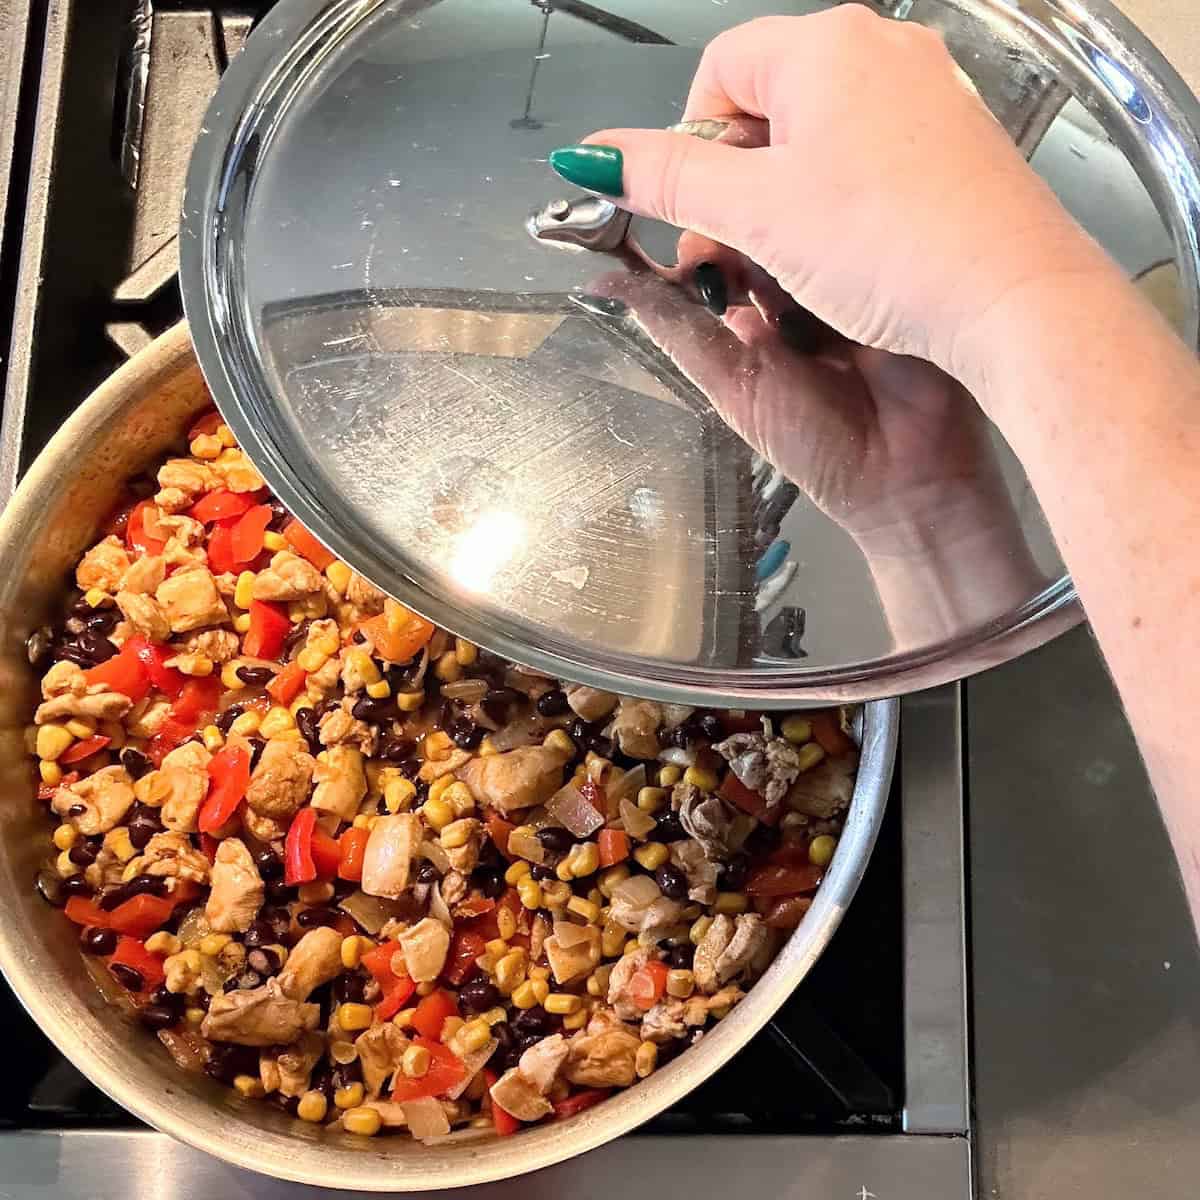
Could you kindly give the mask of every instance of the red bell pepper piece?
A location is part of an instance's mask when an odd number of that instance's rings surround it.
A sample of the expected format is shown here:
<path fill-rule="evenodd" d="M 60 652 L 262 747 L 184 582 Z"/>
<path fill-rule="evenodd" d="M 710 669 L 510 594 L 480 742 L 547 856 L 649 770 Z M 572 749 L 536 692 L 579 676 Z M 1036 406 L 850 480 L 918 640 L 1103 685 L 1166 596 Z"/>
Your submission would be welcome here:
<path fill-rule="evenodd" d="M 103 684 L 111 690 L 125 694 L 135 703 L 143 699 L 150 690 L 151 682 L 148 672 L 133 648 L 127 644 L 118 654 L 83 672 L 88 685 Z"/>
<path fill-rule="evenodd" d="M 413 1020 L 413 1027 L 426 1038 L 435 1039 L 440 1037 L 443 1024 L 447 1017 L 459 1015 L 457 1003 L 454 994 L 444 989 L 438 989 L 423 998 L 417 1006 Z"/>
<path fill-rule="evenodd" d="M 215 717 L 221 689 L 220 680 L 216 675 L 202 678 L 189 678 L 160 728 L 147 745 L 145 752 L 155 766 L 159 766 L 166 755 Z"/>
<path fill-rule="evenodd" d="M 338 841 L 318 826 L 314 829 L 310 848 L 318 880 L 331 880 L 336 876 L 340 865 L 340 847 Z"/>
<path fill-rule="evenodd" d="M 209 568 L 215 574 L 235 573 L 239 570 L 239 566 L 233 555 L 232 538 L 232 529 L 233 521 L 216 522 L 210 530 L 206 549 Z"/>
<path fill-rule="evenodd" d="M 357 882 L 361 880 L 366 846 L 369 838 L 369 831 L 365 829 L 351 828 L 343 832 L 338 840 L 339 860 L 337 871 L 338 877 L 344 880 Z"/>
<path fill-rule="evenodd" d="M 147 894 L 139 894 L 117 906 L 110 914 L 110 927 L 122 934 L 139 939 L 144 939 L 165 924 L 174 910 L 175 902 L 172 898 L 155 896 Z"/>
<path fill-rule="evenodd" d="M 59 764 L 68 764 L 82 761 L 106 747 L 112 739 L 102 735 L 93 735 L 93 736 L 77 741 L 61 754 L 58 760 Z"/>
<path fill-rule="evenodd" d="M 493 1122 L 496 1133 L 501 1136 L 507 1136 L 517 1132 L 521 1127 L 521 1122 L 501 1107 L 489 1096 Z M 486 1086 L 489 1092 L 498 1077 L 496 1073 L 486 1067 L 483 1072 Z"/>
<path fill-rule="evenodd" d="M 627 994 L 636 1006 L 643 1011 L 649 1011 L 665 993 L 668 970 L 666 964 L 658 960 L 651 960 L 631 976 L 627 989 Z"/>
<path fill-rule="evenodd" d="M 854 749 L 854 743 L 842 730 L 839 714 L 833 710 L 820 710 L 809 715 L 814 740 L 818 742 L 830 757 L 840 757 Z"/>
<path fill-rule="evenodd" d="M 733 772 L 729 770 L 717 791 L 720 796 L 768 826 L 773 826 L 781 819 L 784 809 L 783 805 L 777 805 L 772 809 L 768 809 L 765 799 L 757 792 L 744 785 Z"/>
<path fill-rule="evenodd" d="M 125 538 L 128 549 L 149 555 L 160 555 L 165 547 L 165 541 L 151 536 L 146 532 L 144 524 L 146 509 L 154 507 L 152 500 L 144 499 L 135 504 L 130 511 L 125 526 Z"/>
<path fill-rule="evenodd" d="M 767 863 L 755 869 L 747 880 L 746 891 L 748 895 L 771 897 L 789 895 L 813 891 L 819 885 L 824 873 L 824 868 L 805 863 L 792 866 Z"/>
<path fill-rule="evenodd" d="M 238 518 L 257 505 L 260 498 L 260 492 L 236 493 L 223 488 L 206 494 L 189 509 L 187 515 L 205 524 L 228 521 Z"/>
<path fill-rule="evenodd" d="M 297 813 L 290 824 L 285 840 L 285 883 L 290 886 L 314 881 L 317 876 L 317 869 L 313 860 L 312 847 L 313 836 L 319 815 L 318 810 L 306 806 Z"/>
<path fill-rule="evenodd" d="M 512 831 L 516 828 L 515 824 L 504 819 L 493 810 L 488 810 L 486 817 L 486 828 L 488 836 L 501 854 L 508 857 L 508 838 Z"/>
<path fill-rule="evenodd" d="M 312 534 L 293 518 L 285 526 L 281 535 L 299 554 L 310 562 L 318 571 L 322 571 L 335 560 L 335 556 L 326 549 Z"/>
<path fill-rule="evenodd" d="M 629 857 L 630 851 L 628 835 L 623 831 L 605 828 L 601 830 L 597 836 L 600 868 L 614 865 L 623 861 Z"/>
<path fill-rule="evenodd" d="M 233 557 L 240 564 L 248 563 L 254 560 L 263 549 L 264 535 L 274 515 L 270 505 L 258 504 L 248 509 L 232 528 L 231 541 Z"/>
<path fill-rule="evenodd" d="M 496 908 L 496 901 L 480 896 L 469 896 L 456 905 L 455 915 L 465 921 L 478 917 L 490 912 Z"/>
<path fill-rule="evenodd" d="M 568 1118 L 601 1102 L 610 1095 L 610 1089 L 590 1089 L 577 1092 L 554 1104 L 554 1119 L 559 1120 Z"/>
<path fill-rule="evenodd" d="M 220 843 L 216 838 L 209 834 L 201 832 L 200 835 L 200 850 L 211 863 L 215 863 L 216 853 Z"/>
<path fill-rule="evenodd" d="M 142 940 L 129 936 L 121 936 L 115 953 L 109 957 L 108 962 L 110 966 L 118 964 L 127 966 L 137 970 L 143 981 L 142 992 L 148 992 L 166 980 L 162 957 L 146 950 Z"/>
<path fill-rule="evenodd" d="M 249 611 L 250 627 L 244 638 L 243 649 L 247 656 L 269 659 L 277 658 L 282 651 L 285 638 L 291 627 L 286 609 L 279 604 L 252 600 Z"/>
<path fill-rule="evenodd" d="M 198 825 L 202 834 L 211 834 L 223 826 L 233 817 L 245 795 L 251 776 L 251 752 L 248 746 L 236 743 L 223 748 L 209 761 L 208 772 L 210 782 L 207 795 L 199 814 Z"/>
<path fill-rule="evenodd" d="M 478 933 L 472 930 L 460 929 L 453 934 L 441 976 L 453 986 L 460 986 L 478 970 L 475 960 L 485 953 L 485 939 Z"/>
<path fill-rule="evenodd" d="M 97 927 L 108 928 L 111 923 L 112 913 L 102 909 L 92 900 L 79 896 L 73 896 L 68 899 L 64 911 L 68 919 L 74 923 L 86 927 Z"/>
<path fill-rule="evenodd" d="M 508 888 L 497 904 L 490 910 L 466 923 L 465 927 L 483 936 L 485 942 L 500 937 L 498 921 L 500 909 L 506 909 L 516 918 L 522 907 L 519 895 L 514 888 Z"/>
<path fill-rule="evenodd" d="M 812 897 L 804 896 L 791 896 L 768 900 L 768 906 L 763 914 L 764 923 L 767 927 L 781 929 L 791 929 L 797 926 L 813 903 Z"/>
<path fill-rule="evenodd" d="M 193 423 L 187 434 L 187 439 L 189 443 L 199 436 L 214 434 L 222 422 L 221 414 L 213 407 L 204 413 Z"/>
<path fill-rule="evenodd" d="M 59 787 L 68 786 L 78 780 L 79 774 L 76 770 L 64 775 L 59 784 L 38 783 L 38 799 L 43 801 L 52 799 Z"/>
<path fill-rule="evenodd" d="M 281 705 L 288 707 L 304 688 L 307 674 L 297 662 L 293 661 L 282 668 L 266 687 L 266 691 Z"/>
<path fill-rule="evenodd" d="M 131 651 L 144 666 L 153 686 L 170 698 L 175 699 L 179 697 L 189 678 L 175 668 L 166 666 L 166 661 L 175 654 L 176 650 L 164 644 L 151 642 L 143 637 L 136 635 L 127 640 L 123 648 Z"/>
<path fill-rule="evenodd" d="M 396 974 L 391 967 L 393 957 L 402 951 L 399 941 L 390 941 L 374 948 L 361 958 L 361 962 L 381 987 L 383 995 L 375 1007 L 376 1016 L 381 1020 L 389 1020 L 401 1010 L 415 991 L 417 983 L 405 974 Z"/>
<path fill-rule="evenodd" d="M 434 625 L 410 610 L 403 610 L 398 628 L 392 629 L 386 613 L 368 619 L 360 623 L 358 628 L 379 656 L 393 663 L 407 662 L 429 642 L 435 630 Z"/>
<path fill-rule="evenodd" d="M 409 1078 L 397 1071 L 394 1084 L 392 1099 L 399 1103 L 429 1096 L 442 1096 L 455 1085 L 463 1080 L 466 1074 L 465 1065 L 447 1046 L 427 1036 L 419 1036 L 414 1039 L 415 1044 L 426 1049 L 430 1055 L 430 1064 L 426 1074 L 418 1078 Z"/>

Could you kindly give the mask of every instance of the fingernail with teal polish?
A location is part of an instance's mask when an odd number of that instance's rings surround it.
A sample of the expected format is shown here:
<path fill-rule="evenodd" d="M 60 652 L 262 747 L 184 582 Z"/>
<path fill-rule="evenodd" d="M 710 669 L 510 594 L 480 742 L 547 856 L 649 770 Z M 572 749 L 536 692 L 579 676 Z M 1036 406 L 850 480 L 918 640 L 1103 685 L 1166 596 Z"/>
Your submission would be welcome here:
<path fill-rule="evenodd" d="M 623 166 L 623 152 L 616 147 L 597 145 L 581 144 L 553 150 L 549 156 L 549 164 L 554 171 L 569 182 L 587 190 L 618 198 L 623 192 L 622 172 Z"/>

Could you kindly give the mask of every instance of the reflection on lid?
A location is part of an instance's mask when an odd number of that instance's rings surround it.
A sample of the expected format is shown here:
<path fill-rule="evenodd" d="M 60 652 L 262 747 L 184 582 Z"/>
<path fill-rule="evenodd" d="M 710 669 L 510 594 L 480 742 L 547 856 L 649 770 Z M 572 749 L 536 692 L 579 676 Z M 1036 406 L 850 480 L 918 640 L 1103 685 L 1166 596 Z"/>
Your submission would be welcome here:
<path fill-rule="evenodd" d="M 483 514 L 458 537 L 452 553 L 449 570 L 451 578 L 463 588 L 475 593 L 488 591 L 495 576 L 515 555 L 526 541 L 526 524 L 520 517 L 510 511 L 492 511 Z"/>

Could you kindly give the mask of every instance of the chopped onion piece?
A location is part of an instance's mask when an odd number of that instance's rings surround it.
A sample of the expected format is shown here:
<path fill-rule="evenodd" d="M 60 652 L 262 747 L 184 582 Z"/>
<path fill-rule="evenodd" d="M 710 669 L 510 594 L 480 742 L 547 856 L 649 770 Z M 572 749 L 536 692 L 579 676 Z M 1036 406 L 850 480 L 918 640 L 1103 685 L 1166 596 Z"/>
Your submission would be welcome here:
<path fill-rule="evenodd" d="M 575 837 L 587 837 L 604 824 L 605 817 L 586 799 L 573 782 L 569 782 L 554 794 L 546 804 L 546 811 Z"/>
<path fill-rule="evenodd" d="M 486 1064 L 499 1045 L 498 1039 L 493 1038 L 479 1050 L 464 1055 L 461 1060 L 465 1068 L 465 1073 L 462 1079 L 451 1087 L 445 1094 L 447 1099 L 456 1100 L 469 1086 L 471 1082 L 477 1074 Z"/>
<path fill-rule="evenodd" d="M 469 678 L 441 684 L 441 694 L 445 698 L 466 703 L 474 703 L 483 699 L 489 689 L 489 685 L 486 679 Z"/>
<path fill-rule="evenodd" d="M 450 1125 L 440 1100 L 430 1096 L 404 1101 L 401 1106 L 412 1136 L 423 1139 L 444 1136 L 450 1132 Z"/>
<path fill-rule="evenodd" d="M 635 801 L 640 790 L 647 785 L 647 774 L 645 764 L 641 764 L 627 771 L 621 772 L 614 770 L 607 782 L 606 789 L 608 814 L 611 818 L 619 812 L 621 800 Z"/>
<path fill-rule="evenodd" d="M 539 718 L 525 716 L 509 722 L 492 735 L 491 741 L 497 751 L 502 752 L 521 747 L 540 743 L 543 739 L 542 722 Z"/>
<path fill-rule="evenodd" d="M 554 935 L 560 947 L 565 950 L 584 942 L 590 941 L 594 936 L 586 925 L 575 924 L 568 921 L 559 921 L 554 924 Z"/>
<path fill-rule="evenodd" d="M 697 751 L 693 748 L 668 747 L 659 752 L 658 761 L 669 764 L 685 767 L 695 765 L 697 758 Z"/>
<path fill-rule="evenodd" d="M 375 936 L 388 921 L 398 916 L 402 909 L 402 904 L 397 901 L 367 895 L 360 889 L 344 897 L 337 906 L 350 916 L 365 930 Z"/>
<path fill-rule="evenodd" d="M 452 867 L 446 850 L 437 842 L 427 838 L 421 844 L 418 851 L 418 856 L 428 860 L 436 867 L 440 874 L 445 875 Z"/>
<path fill-rule="evenodd" d="M 638 840 L 645 840 L 657 825 L 657 821 L 649 814 L 640 809 L 628 799 L 624 798 L 620 801 L 620 816 L 626 833 Z"/>
<path fill-rule="evenodd" d="M 545 864 L 546 860 L 546 849 L 534 834 L 524 832 L 518 828 L 509 834 L 508 849 L 509 854 L 540 865 Z"/>
<path fill-rule="evenodd" d="M 664 728 L 671 729 L 678 727 L 692 715 L 695 710 L 693 706 L 670 704 L 663 704 L 662 706 Z"/>
<path fill-rule="evenodd" d="M 440 884 L 434 883 L 431 889 L 429 901 L 429 916 L 441 923 L 448 929 L 453 929 L 453 919 L 440 890 Z"/>
<path fill-rule="evenodd" d="M 613 890 L 611 899 L 627 905 L 632 908 L 645 908 L 661 896 L 661 891 L 653 878 L 647 875 L 635 875 L 620 883 Z"/>

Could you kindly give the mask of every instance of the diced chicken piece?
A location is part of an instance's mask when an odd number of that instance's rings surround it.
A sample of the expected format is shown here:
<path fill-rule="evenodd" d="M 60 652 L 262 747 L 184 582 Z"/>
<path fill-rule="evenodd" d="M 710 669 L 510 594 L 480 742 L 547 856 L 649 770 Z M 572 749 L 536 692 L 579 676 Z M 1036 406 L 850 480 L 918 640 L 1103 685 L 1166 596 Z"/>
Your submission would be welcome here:
<path fill-rule="evenodd" d="M 316 784 L 310 804 L 316 809 L 334 813 L 343 821 L 352 821 L 368 789 L 361 751 L 346 745 L 338 745 L 322 752 L 317 756 L 312 778 Z"/>
<path fill-rule="evenodd" d="M 130 699 L 121 693 L 104 690 L 82 695 L 66 692 L 44 702 L 36 710 L 34 720 L 39 725 L 52 721 L 74 717 L 84 717 L 99 721 L 119 720 L 129 712 L 132 706 Z"/>
<path fill-rule="evenodd" d="M 562 786 L 563 768 L 567 759 L 559 750 L 542 746 L 530 746 L 488 756 L 474 758 L 457 772 L 459 778 L 467 784 L 478 803 L 490 805 L 505 813 L 525 809 L 546 801 Z"/>
<path fill-rule="evenodd" d="M 459 871 L 451 869 L 443 877 L 440 883 L 441 895 L 446 905 L 452 908 L 466 897 L 469 885 L 467 877 Z"/>
<path fill-rule="evenodd" d="M 444 760 L 430 760 L 422 763 L 417 777 L 424 782 L 431 782 L 445 775 L 456 772 L 473 758 L 472 753 L 456 747 Z"/>
<path fill-rule="evenodd" d="M 218 592 L 212 573 L 206 567 L 197 567 L 190 570 L 178 572 L 164 580 L 155 592 L 155 598 L 163 610 L 173 632 L 184 633 L 205 626 L 223 623 L 229 619 L 227 609 Z"/>
<path fill-rule="evenodd" d="M 553 1111 L 553 1106 L 517 1068 L 510 1068 L 491 1087 L 489 1093 L 494 1103 L 506 1112 L 524 1122 L 535 1122 Z"/>
<path fill-rule="evenodd" d="M 285 995 L 277 979 L 273 978 L 258 988 L 234 991 L 213 996 L 207 1013 L 201 1025 L 201 1034 L 209 1039 L 256 1047 L 292 1044 L 306 1031 L 315 1029 L 320 1019 L 320 1005 L 303 1003 Z"/>
<path fill-rule="evenodd" d="M 653 947 L 661 940 L 669 936 L 672 929 L 680 923 L 684 906 L 681 902 L 673 901 L 666 897 L 661 897 L 645 907 L 638 931 L 639 942 L 642 946 Z"/>
<path fill-rule="evenodd" d="M 166 576 L 166 561 L 161 555 L 148 555 L 143 555 L 132 563 L 121 579 L 120 590 L 137 594 L 153 595 Z"/>
<path fill-rule="evenodd" d="M 352 573 L 345 598 L 360 611 L 363 616 L 377 615 L 383 612 L 385 600 L 384 594 L 359 574 Z"/>
<path fill-rule="evenodd" d="M 335 978 L 342 970 L 340 951 L 342 938 L 338 931 L 329 927 L 319 927 L 308 931 L 295 943 L 278 978 L 280 987 L 285 994 L 294 1000 L 306 1000 L 315 989 Z"/>
<path fill-rule="evenodd" d="M 268 566 L 257 574 L 253 588 L 253 598 L 262 601 L 288 602 L 322 591 L 322 576 L 308 561 L 290 550 L 282 550 L 274 554 Z"/>
<path fill-rule="evenodd" d="M 718 891 L 717 884 L 720 869 L 718 863 L 707 858 L 702 847 L 695 841 L 688 839 L 670 844 L 671 862 L 685 873 L 689 886 L 688 899 L 706 905 L 714 902 Z"/>
<path fill-rule="evenodd" d="M 204 884 L 208 881 L 210 874 L 210 863 L 206 856 L 192 845 L 189 836 L 174 832 L 154 834 L 138 860 L 140 873 Z"/>
<path fill-rule="evenodd" d="M 552 1087 L 570 1052 L 570 1047 L 562 1034 L 554 1034 L 535 1043 L 523 1052 L 518 1063 L 518 1070 L 542 1095 L 546 1095 Z"/>
<path fill-rule="evenodd" d="M 244 452 L 238 448 L 226 448 L 212 464 L 212 469 L 224 485 L 231 491 L 240 493 L 257 491 L 265 486 L 265 482 Z"/>
<path fill-rule="evenodd" d="M 245 932 L 253 922 L 264 900 L 264 883 L 249 851 L 239 838 L 226 838 L 218 844 L 211 872 L 211 888 L 205 907 L 205 914 L 213 930 L 226 933 Z"/>
<path fill-rule="evenodd" d="M 799 773 L 800 761 L 795 747 L 782 738 L 768 736 L 769 722 L 764 719 L 764 733 L 737 732 L 721 742 L 714 744 L 713 749 L 727 760 L 733 773 L 744 785 L 762 796 L 768 808 L 774 808 L 781 804 L 791 784 Z"/>
<path fill-rule="evenodd" d="M 735 929 L 728 944 L 718 957 L 715 964 L 716 977 L 721 985 L 750 973 L 753 963 L 769 948 L 771 940 L 769 932 L 758 913 L 741 914 L 735 918 Z"/>
<path fill-rule="evenodd" d="M 658 731 L 663 719 L 662 707 L 653 701 L 621 697 L 611 729 L 621 750 L 632 757 L 643 759 L 655 759 L 660 751 Z"/>
<path fill-rule="evenodd" d="M 706 857 L 715 860 L 725 860 L 731 852 L 730 842 L 735 826 L 736 812 L 719 797 L 702 792 L 689 783 L 681 781 L 673 788 L 672 805 L 677 811 L 682 825 L 687 832 L 703 849 Z"/>
<path fill-rule="evenodd" d="M 129 733 L 137 737 L 149 738 L 160 730 L 170 713 L 171 701 L 165 698 L 154 699 L 148 696 L 132 708 L 125 719 L 126 727 Z"/>
<path fill-rule="evenodd" d="M 364 1085 L 369 1096 L 378 1096 L 386 1086 L 398 1067 L 410 1040 L 394 1025 L 390 1021 L 375 1023 L 358 1036 L 354 1043 L 357 1050 L 362 1070 Z"/>
<path fill-rule="evenodd" d="M 370 832 L 364 856 L 361 888 L 369 895 L 398 899 L 408 887 L 412 860 L 421 844 L 422 834 L 422 822 L 420 816 L 410 813 L 378 817 Z"/>
<path fill-rule="evenodd" d="M 376 728 L 352 716 L 350 711 L 353 701 L 343 701 L 343 705 L 328 712 L 318 722 L 319 738 L 322 744 L 327 747 L 344 744 L 356 745 L 367 757 L 373 756 L 378 740 L 378 732 Z"/>
<path fill-rule="evenodd" d="M 628 1087 L 636 1080 L 636 1056 L 640 1041 L 638 1034 L 622 1025 L 613 1024 L 594 1033 L 590 1030 L 571 1038 L 569 1045 L 570 1052 L 563 1074 L 568 1081 L 577 1085 L 591 1087 Z"/>
<path fill-rule="evenodd" d="M 645 1040 L 661 1043 L 684 1037 L 688 1031 L 683 1019 L 684 1001 L 676 999 L 657 1003 L 644 1015 L 640 1031 L 640 1037 Z"/>
<path fill-rule="evenodd" d="M 188 742 L 171 751 L 163 758 L 153 791 L 156 796 L 164 796 L 159 816 L 168 830 L 184 833 L 196 832 L 198 812 L 206 796 L 209 783 L 208 768 L 212 755 L 201 743 Z"/>
<path fill-rule="evenodd" d="M 187 457 L 187 459 L 170 459 L 160 467 L 157 476 L 160 490 L 153 499 L 158 509 L 168 514 L 179 512 L 188 507 L 205 492 L 215 488 L 218 481 L 211 468 L 205 463 Z"/>
<path fill-rule="evenodd" d="M 640 1018 L 643 1011 L 633 1000 L 628 991 L 629 985 L 634 975 L 649 961 L 651 954 L 649 950 L 643 947 L 632 953 L 624 956 L 615 964 L 609 978 L 609 987 L 607 999 L 618 1017 L 624 1020 L 635 1020 Z"/>
<path fill-rule="evenodd" d="M 582 940 L 565 947 L 556 934 L 545 938 L 543 945 L 550 968 L 558 985 L 567 984 L 577 980 L 591 972 L 599 964 L 601 957 L 601 930 L 595 926 L 586 926 L 587 936 Z"/>
<path fill-rule="evenodd" d="M 440 922 L 429 917 L 425 917 L 400 935 L 399 941 L 402 948 L 409 977 L 419 983 L 435 980 L 441 972 L 449 949 L 450 935 L 446 927 Z"/>
<path fill-rule="evenodd" d="M 552 927 L 546 916 L 539 912 L 535 916 L 531 925 L 530 934 L 529 961 L 533 963 L 539 962 L 542 957 L 546 941 L 552 934 Z"/>
<path fill-rule="evenodd" d="M 258 763 L 253 771 L 246 795 L 246 804 L 257 814 L 284 821 L 295 814 L 306 800 L 315 765 L 314 758 L 300 748 L 300 744 L 291 738 L 272 738 L 267 741 Z"/>
<path fill-rule="evenodd" d="M 253 809 L 245 808 L 242 813 L 242 823 L 244 830 L 250 834 L 254 839 L 265 844 L 282 840 L 286 835 L 288 824 L 277 820 L 271 817 L 258 814 Z"/>
<path fill-rule="evenodd" d="M 598 721 L 612 713 L 617 706 L 619 697 L 612 693 L 581 685 L 568 685 L 565 689 L 569 706 L 577 716 L 590 723 Z"/>
<path fill-rule="evenodd" d="M 329 697 L 337 689 L 341 667 L 341 661 L 338 655 L 330 658 L 319 668 L 315 671 L 308 673 L 305 680 L 305 689 L 306 695 L 311 701 L 318 702 Z"/>
<path fill-rule="evenodd" d="M 326 1043 L 324 1036 L 318 1031 L 309 1031 L 302 1034 L 297 1041 L 274 1056 L 279 1081 L 276 1089 L 284 1096 L 300 1096 L 308 1090 L 312 1071 L 324 1054 Z M 262 1062 L 260 1057 L 260 1075 Z"/>
<path fill-rule="evenodd" d="M 129 591 L 117 591 L 115 598 L 118 607 L 135 632 L 155 642 L 164 642 L 170 637 L 171 629 L 166 614 L 153 596 Z"/>
<path fill-rule="evenodd" d="M 88 685 L 82 669 L 76 664 L 66 659 L 53 664 L 41 679 L 41 692 L 43 699 L 49 700 L 62 695 L 82 696 L 87 693 Z"/>
<path fill-rule="evenodd" d="M 108 593 L 115 593 L 121 585 L 121 580 L 130 566 L 130 559 L 120 539 L 115 536 L 110 536 L 88 550 L 76 568 L 76 584 L 83 590 L 98 589 Z"/>
<path fill-rule="evenodd" d="M 75 828 L 80 833 L 88 837 L 106 833 L 121 822 L 133 805 L 135 798 L 131 779 L 123 766 L 108 766 L 67 786 L 57 788 L 51 802 L 52 810 Z"/>
<path fill-rule="evenodd" d="M 125 863 L 110 845 L 105 844 L 101 848 L 95 860 L 84 869 L 84 878 L 94 891 L 99 891 L 102 887 L 119 884 L 122 879 Z M 119 826 L 104 837 L 107 842 L 114 835 L 125 831 Z"/>
<path fill-rule="evenodd" d="M 820 820 L 829 820 L 848 808 L 853 796 L 855 776 L 858 759 L 857 752 L 835 758 L 827 758 L 809 771 L 799 775 L 788 791 L 787 804 L 793 810 Z"/>
<path fill-rule="evenodd" d="M 147 535 L 165 542 L 163 557 L 166 565 L 178 564 L 175 551 L 201 545 L 205 539 L 205 527 L 199 520 L 182 514 L 171 514 L 157 511 L 152 505 L 143 510 L 143 525 Z"/>
<path fill-rule="evenodd" d="M 446 849 L 447 857 L 453 870 L 468 875 L 479 863 L 483 834 L 483 824 L 477 818 L 462 818 L 453 823 L 466 831 L 467 839 L 461 846 Z"/>
<path fill-rule="evenodd" d="M 693 970 L 696 987 L 702 992 L 709 993 L 715 992 L 720 985 L 717 969 L 717 963 L 732 939 L 734 931 L 734 923 L 731 917 L 723 913 L 714 918 L 705 935 L 696 946 L 693 963 Z"/>
<path fill-rule="evenodd" d="M 179 644 L 184 652 L 203 656 L 217 664 L 224 664 L 237 657 L 240 648 L 238 635 L 230 630 L 205 630 L 191 633 L 181 639 Z"/>

